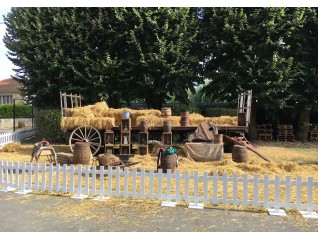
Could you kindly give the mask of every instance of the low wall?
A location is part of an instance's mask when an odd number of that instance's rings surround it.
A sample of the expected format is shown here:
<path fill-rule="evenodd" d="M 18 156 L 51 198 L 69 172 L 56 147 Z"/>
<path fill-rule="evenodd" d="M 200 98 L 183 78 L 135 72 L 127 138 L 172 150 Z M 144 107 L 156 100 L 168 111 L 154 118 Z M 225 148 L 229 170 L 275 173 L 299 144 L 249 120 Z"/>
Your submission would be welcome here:
<path fill-rule="evenodd" d="M 13 129 L 13 119 L 0 119 L 0 128 L 1 130 L 8 129 Z M 15 126 L 17 130 L 19 122 L 24 123 L 25 127 L 29 127 L 28 128 L 32 127 L 32 118 L 16 118 L 15 121 Z"/>

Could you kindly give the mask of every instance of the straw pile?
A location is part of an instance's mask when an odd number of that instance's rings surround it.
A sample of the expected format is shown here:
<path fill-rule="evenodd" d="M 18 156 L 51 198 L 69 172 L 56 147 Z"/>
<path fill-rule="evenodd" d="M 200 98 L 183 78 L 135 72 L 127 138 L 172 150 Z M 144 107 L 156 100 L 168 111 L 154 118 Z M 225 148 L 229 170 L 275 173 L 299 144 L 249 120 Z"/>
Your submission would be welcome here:
<path fill-rule="evenodd" d="M 68 117 L 82 117 L 87 118 L 98 117 L 102 117 L 104 111 L 109 109 L 109 108 L 106 102 L 99 102 L 93 105 L 90 105 L 82 107 L 70 108 L 66 109 L 66 113 Z"/>
<path fill-rule="evenodd" d="M 286 161 L 282 162 L 267 162 L 260 158 L 252 152 L 248 152 L 248 161 L 245 163 L 237 163 L 232 160 L 232 156 L 229 152 L 224 154 L 224 159 L 219 161 L 202 162 L 198 162 L 191 160 L 185 156 L 182 152 L 178 150 L 178 155 L 179 161 L 178 168 L 183 174 L 186 170 L 190 173 L 197 171 L 201 174 L 208 172 L 210 176 L 214 171 L 218 172 L 218 175 L 223 175 L 223 173 L 227 173 L 231 177 L 235 172 L 240 178 L 243 174 L 247 174 L 252 177 L 256 173 L 263 177 L 263 175 L 271 175 L 269 176 L 279 175 L 283 177 L 287 175 L 291 175 L 294 180 L 297 176 L 301 176 L 306 177 L 314 175 L 316 181 L 318 178 L 315 173 L 318 169 L 318 165 L 300 165 L 295 162 Z M 157 158 L 156 154 L 142 156 L 140 155 L 136 155 L 130 160 L 142 162 L 136 166 L 140 168 L 144 168 L 147 170 L 156 169 Z"/>
<path fill-rule="evenodd" d="M 21 147 L 21 143 L 19 142 L 13 142 L 6 144 L 2 147 L 0 151 L 5 152 L 17 152 L 19 151 Z"/>
<path fill-rule="evenodd" d="M 237 126 L 238 124 L 237 117 L 235 116 L 229 116 L 211 117 L 204 117 L 200 115 L 196 114 L 197 115 L 191 115 L 190 113 L 190 124 L 194 126 L 198 125 L 202 122 L 207 121 L 219 126 Z"/>
<path fill-rule="evenodd" d="M 148 116 L 159 117 L 161 113 L 159 110 L 149 109 L 151 110 L 135 110 L 127 108 L 123 108 L 117 109 L 110 108 L 110 109 L 103 112 L 103 117 L 111 117 L 115 119 L 115 125 L 118 126 L 121 124 L 121 120 L 124 112 L 129 112 L 130 114 L 131 122 L 132 126 L 138 126 L 140 122 L 141 121 L 137 122 L 137 118 L 140 116 Z"/>
<path fill-rule="evenodd" d="M 64 132 L 65 131 L 79 127 L 91 126 L 96 128 L 97 129 L 101 130 L 102 129 L 108 129 L 112 128 L 115 124 L 115 122 L 114 118 L 104 117 L 94 117 L 90 118 L 84 117 L 63 117 L 61 120 L 61 128 Z"/>
<path fill-rule="evenodd" d="M 110 128 L 114 126 L 120 126 L 121 122 L 124 112 L 129 112 L 132 126 L 138 127 L 141 121 L 147 121 L 149 127 L 161 127 L 166 119 L 172 121 L 172 126 L 180 126 L 180 116 L 161 117 L 161 111 L 153 109 L 145 110 L 136 110 L 128 108 L 118 108 L 120 109 L 109 108 L 106 102 L 97 102 L 99 103 L 82 107 L 70 108 L 66 110 L 67 117 L 62 117 L 61 128 L 64 131 L 75 129 L 77 127 L 92 126 L 98 129 L 106 129 Z M 190 114 L 189 119 L 190 121 L 190 125 L 195 126 L 199 125 L 202 121 L 208 121 L 221 126 L 233 126 L 237 125 L 237 117 L 224 116 L 211 118 L 203 116 L 199 114 Z"/>
<path fill-rule="evenodd" d="M 164 121 L 169 120 L 171 121 L 172 126 L 180 126 L 180 117 L 178 116 L 160 117 L 158 117 L 154 115 L 150 115 L 148 116 L 141 116 L 137 117 L 136 124 L 139 125 L 141 121 L 147 121 L 148 123 L 148 127 L 162 127 L 164 122 Z"/>

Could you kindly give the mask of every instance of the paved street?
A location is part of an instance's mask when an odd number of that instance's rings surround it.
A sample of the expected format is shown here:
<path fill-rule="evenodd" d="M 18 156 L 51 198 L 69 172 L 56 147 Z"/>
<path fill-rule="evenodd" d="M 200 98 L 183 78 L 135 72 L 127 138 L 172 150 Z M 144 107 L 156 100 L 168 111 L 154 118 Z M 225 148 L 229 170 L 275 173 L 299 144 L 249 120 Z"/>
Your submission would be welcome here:
<path fill-rule="evenodd" d="M 168 207 L 163 207 L 157 202 L 149 200 L 145 203 L 141 200 L 119 198 L 106 201 L 80 200 L 72 199 L 68 196 L 32 194 L 22 195 L 11 192 L 0 192 L 0 231 L 3 232 L 318 232 L 318 219 L 305 219 L 298 215 L 291 214 L 286 217 L 270 216 L 266 213 L 257 213 L 225 210 L 221 209 L 190 209 L 185 206 L 178 206 L 174 208 Z"/>

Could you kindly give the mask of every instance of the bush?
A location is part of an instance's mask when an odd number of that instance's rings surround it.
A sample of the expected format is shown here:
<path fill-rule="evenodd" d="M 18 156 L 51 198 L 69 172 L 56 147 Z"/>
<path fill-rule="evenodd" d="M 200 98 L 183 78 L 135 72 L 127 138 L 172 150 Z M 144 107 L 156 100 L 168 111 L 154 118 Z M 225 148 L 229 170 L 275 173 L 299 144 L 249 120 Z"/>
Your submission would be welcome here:
<path fill-rule="evenodd" d="M 61 114 L 60 110 L 50 109 L 52 110 L 40 110 L 36 113 L 35 118 L 35 124 L 37 131 L 37 137 L 42 139 L 44 138 L 51 143 L 63 143 L 67 142 L 67 134 L 61 130 Z"/>
<path fill-rule="evenodd" d="M 198 113 L 200 112 L 199 108 L 194 105 L 178 104 L 180 105 L 173 106 L 172 109 L 172 115 L 175 116 L 180 116 L 180 113 L 183 112 L 188 111 L 190 113 Z"/>
<path fill-rule="evenodd" d="M 15 116 L 16 118 L 27 117 L 31 117 L 32 115 L 32 106 L 30 105 L 20 104 L 16 104 L 15 111 Z M 0 114 L 2 119 L 9 118 L 13 118 L 13 104 L 6 104 L 4 105 L 0 105 Z"/>
<path fill-rule="evenodd" d="M 206 109 L 206 117 L 212 117 L 229 116 L 236 116 L 237 114 L 237 109 L 229 108 L 214 108 L 210 107 Z"/>

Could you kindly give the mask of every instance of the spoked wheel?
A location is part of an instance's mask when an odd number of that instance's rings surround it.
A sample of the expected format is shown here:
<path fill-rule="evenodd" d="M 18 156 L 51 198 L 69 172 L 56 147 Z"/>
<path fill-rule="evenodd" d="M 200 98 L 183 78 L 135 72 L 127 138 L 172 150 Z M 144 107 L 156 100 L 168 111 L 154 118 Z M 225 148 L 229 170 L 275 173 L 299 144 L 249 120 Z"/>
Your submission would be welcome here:
<path fill-rule="evenodd" d="M 76 142 L 88 142 L 90 146 L 91 151 L 93 155 L 93 156 L 97 154 L 102 144 L 102 140 L 100 132 L 95 128 L 90 126 L 87 126 L 83 127 L 79 127 L 74 130 L 73 131 L 70 136 L 69 141 L 69 145 L 72 152 L 74 151 L 74 146 Z"/>

